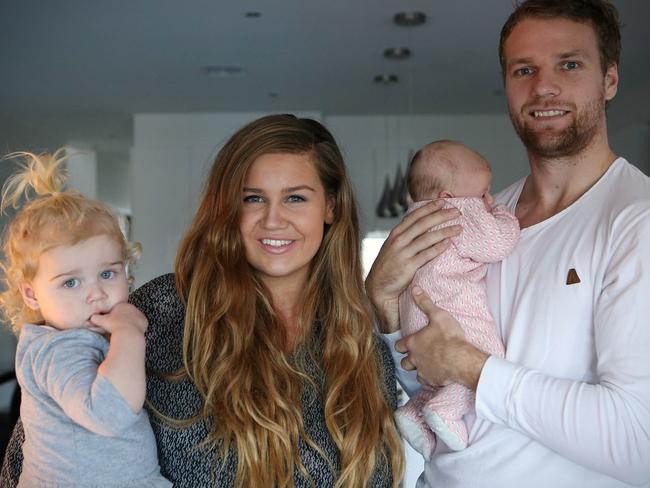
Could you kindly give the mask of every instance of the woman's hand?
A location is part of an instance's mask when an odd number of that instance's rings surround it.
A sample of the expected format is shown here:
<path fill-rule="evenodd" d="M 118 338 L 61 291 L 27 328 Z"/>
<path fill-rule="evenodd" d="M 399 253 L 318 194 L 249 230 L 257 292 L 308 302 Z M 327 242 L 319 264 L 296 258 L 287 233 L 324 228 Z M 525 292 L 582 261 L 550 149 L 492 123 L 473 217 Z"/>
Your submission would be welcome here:
<path fill-rule="evenodd" d="M 458 235 L 462 228 L 458 225 L 448 226 L 429 233 L 430 229 L 458 217 L 460 213 L 455 209 L 440 210 L 443 204 L 442 200 L 436 200 L 413 211 L 406 215 L 399 224 L 395 226 L 384 243 L 366 279 L 366 290 L 375 310 L 379 328 L 384 333 L 393 332 L 399 328 L 398 298 L 411 281 L 417 269 L 442 253 L 449 245 L 449 238 Z"/>
<path fill-rule="evenodd" d="M 456 320 L 446 311 L 436 306 L 426 294 L 416 286 L 413 290 L 413 296 L 417 305 L 427 316 L 430 324 L 419 331 L 396 342 L 395 349 L 400 352 L 409 354 L 402 361 L 402 367 L 407 370 L 417 370 L 418 380 L 422 383 L 434 386 L 439 386 L 451 383 L 460 383 L 471 389 L 476 390 L 482 368 L 489 355 L 477 349 L 465 340 L 465 334 Z"/>

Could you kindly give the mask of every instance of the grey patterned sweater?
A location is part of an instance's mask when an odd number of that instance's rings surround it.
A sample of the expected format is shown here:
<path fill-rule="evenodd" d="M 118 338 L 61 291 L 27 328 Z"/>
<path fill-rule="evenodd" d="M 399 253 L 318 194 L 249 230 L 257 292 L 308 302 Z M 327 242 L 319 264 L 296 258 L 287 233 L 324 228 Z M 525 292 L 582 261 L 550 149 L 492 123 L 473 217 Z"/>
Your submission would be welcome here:
<path fill-rule="evenodd" d="M 218 447 L 204 448 L 197 447 L 209 431 L 208 426 L 201 422 L 182 429 L 172 428 L 160 422 L 152 412 L 150 418 L 157 443 L 161 474 L 174 483 L 175 488 L 220 487 L 233 486 L 237 460 L 232 454 L 224 465 Z M 130 301 L 148 317 L 149 326 L 146 336 L 147 349 L 146 364 L 148 372 L 168 373 L 178 370 L 182 365 L 182 341 L 185 310 L 176 292 L 173 275 L 169 274 L 154 279 L 131 294 Z M 305 431 L 329 458 L 329 463 L 302 440 L 299 447 L 302 461 L 318 488 L 333 486 L 340 468 L 338 452 L 326 426 L 324 412 L 324 400 L 320 392 L 306 383 L 303 388 L 302 408 Z M 147 399 L 158 411 L 175 418 L 186 418 L 196 413 L 201 403 L 200 395 L 189 379 L 177 382 L 166 381 L 154 374 L 147 378 Z M 20 423 L 16 427 L 6 455 L 0 478 L 0 488 L 15 488 L 21 470 L 22 458 L 21 446 L 24 435 Z M 379 338 L 376 343 L 384 391 L 390 408 L 396 408 L 397 398 L 393 361 L 386 345 Z M 392 474 L 389 465 L 384 464 L 377 467 L 369 486 L 375 488 L 392 486 Z M 294 477 L 297 488 L 311 487 L 311 482 L 296 471 Z"/>

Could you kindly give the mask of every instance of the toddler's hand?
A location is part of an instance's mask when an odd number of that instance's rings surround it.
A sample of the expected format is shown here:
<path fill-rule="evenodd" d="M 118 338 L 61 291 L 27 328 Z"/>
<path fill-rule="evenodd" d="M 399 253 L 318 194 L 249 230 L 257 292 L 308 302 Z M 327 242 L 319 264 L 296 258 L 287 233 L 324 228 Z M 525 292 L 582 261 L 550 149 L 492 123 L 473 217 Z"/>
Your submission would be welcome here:
<path fill-rule="evenodd" d="M 133 328 L 143 333 L 147 330 L 148 324 L 148 320 L 140 310 L 131 304 L 126 302 L 122 302 L 115 305 L 108 314 L 96 314 L 90 317 L 90 322 L 95 325 L 105 330 L 110 333 L 114 333 L 117 330 L 123 328 Z"/>

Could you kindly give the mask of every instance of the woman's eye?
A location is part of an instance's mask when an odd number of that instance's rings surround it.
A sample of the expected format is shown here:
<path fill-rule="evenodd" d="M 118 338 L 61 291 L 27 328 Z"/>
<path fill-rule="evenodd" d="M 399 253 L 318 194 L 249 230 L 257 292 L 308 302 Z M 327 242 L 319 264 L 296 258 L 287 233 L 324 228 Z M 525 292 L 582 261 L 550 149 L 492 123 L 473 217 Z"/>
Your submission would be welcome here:
<path fill-rule="evenodd" d="M 288 201 L 293 203 L 298 202 L 303 202 L 307 200 L 302 196 L 300 195 L 291 195 L 288 197 Z"/>
<path fill-rule="evenodd" d="M 262 202 L 262 197 L 258 195 L 248 195 L 243 198 L 244 203 L 258 203 Z"/>
<path fill-rule="evenodd" d="M 78 279 L 74 278 L 70 279 L 69 279 L 64 282 L 63 285 L 66 288 L 74 288 L 78 286 L 80 282 L 79 281 Z"/>
<path fill-rule="evenodd" d="M 115 271 L 109 270 L 105 270 L 100 273 L 100 277 L 103 279 L 109 279 L 115 276 Z"/>

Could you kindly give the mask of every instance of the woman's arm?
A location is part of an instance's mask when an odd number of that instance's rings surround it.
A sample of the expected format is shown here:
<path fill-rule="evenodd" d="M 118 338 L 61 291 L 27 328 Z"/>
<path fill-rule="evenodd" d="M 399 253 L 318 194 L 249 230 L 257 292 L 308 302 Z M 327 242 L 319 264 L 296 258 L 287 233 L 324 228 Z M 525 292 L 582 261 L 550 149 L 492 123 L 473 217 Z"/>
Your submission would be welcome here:
<path fill-rule="evenodd" d="M 13 433 L 6 449 L 3 465 L 0 474 L 0 487 L 5 488 L 16 488 L 22 469 L 23 457 L 22 450 L 22 446 L 25 437 L 22 424 L 19 419 L 14 428 Z"/>

